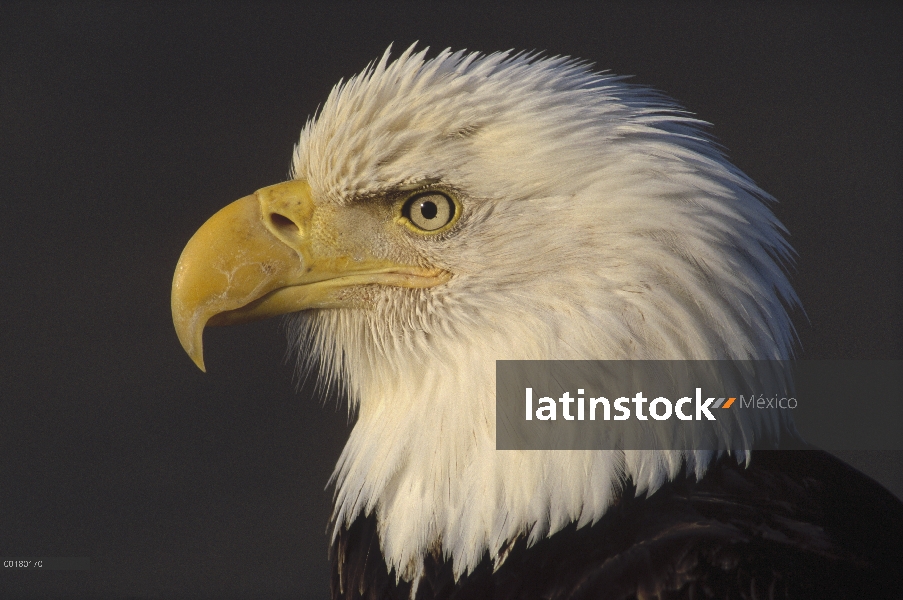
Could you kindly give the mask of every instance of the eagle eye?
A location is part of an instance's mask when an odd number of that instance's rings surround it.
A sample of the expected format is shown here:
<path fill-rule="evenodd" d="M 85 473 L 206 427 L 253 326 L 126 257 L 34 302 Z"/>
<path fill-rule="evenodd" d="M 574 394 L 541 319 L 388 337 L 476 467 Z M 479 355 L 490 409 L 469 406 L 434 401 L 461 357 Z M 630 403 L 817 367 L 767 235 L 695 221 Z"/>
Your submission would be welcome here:
<path fill-rule="evenodd" d="M 434 233 L 444 230 L 454 221 L 458 211 L 455 201 L 446 194 L 435 191 L 428 191 L 413 196 L 404 203 L 402 210 L 402 214 L 415 231 Z"/>

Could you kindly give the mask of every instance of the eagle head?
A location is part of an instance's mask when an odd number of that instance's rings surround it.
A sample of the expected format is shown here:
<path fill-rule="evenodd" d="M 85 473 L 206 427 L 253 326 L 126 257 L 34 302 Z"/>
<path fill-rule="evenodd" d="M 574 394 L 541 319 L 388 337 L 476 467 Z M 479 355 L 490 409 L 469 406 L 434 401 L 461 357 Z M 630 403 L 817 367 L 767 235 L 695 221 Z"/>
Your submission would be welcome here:
<path fill-rule="evenodd" d="M 533 542 L 577 521 L 579 527 L 601 518 L 627 481 L 649 494 L 685 468 L 699 476 L 720 452 L 746 458 L 751 438 L 778 434 L 764 423 L 747 423 L 748 437 L 724 440 L 721 451 L 499 451 L 495 448 L 495 360 L 505 359 L 786 359 L 791 354 L 794 332 L 786 310 L 798 302 L 784 271 L 791 254 L 784 230 L 767 205 L 772 199 L 727 160 L 697 120 L 662 96 L 566 58 L 543 58 L 531 54 L 443 52 L 431 59 L 411 48 L 391 62 L 388 51 L 360 74 L 335 87 L 317 115 L 305 125 L 293 157 L 292 180 L 259 191 L 226 207 L 207 222 L 186 246 L 174 278 L 172 304 L 175 325 L 185 349 L 203 369 L 201 337 L 205 325 L 227 324 L 289 312 L 302 363 L 318 365 L 322 377 L 340 384 L 356 413 L 356 423 L 336 468 L 335 528 L 375 512 L 383 555 L 402 578 L 416 578 L 427 552 L 442 552 L 459 575 L 475 567 L 486 553 L 499 562 L 509 541 L 526 534 Z"/>

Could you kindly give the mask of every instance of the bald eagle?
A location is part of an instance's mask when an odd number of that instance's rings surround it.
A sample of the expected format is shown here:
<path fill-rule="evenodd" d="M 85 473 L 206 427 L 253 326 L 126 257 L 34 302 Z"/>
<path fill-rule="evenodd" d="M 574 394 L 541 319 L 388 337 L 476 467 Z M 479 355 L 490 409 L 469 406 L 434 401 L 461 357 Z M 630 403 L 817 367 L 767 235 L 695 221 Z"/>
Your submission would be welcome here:
<path fill-rule="evenodd" d="M 202 329 L 290 313 L 298 347 L 323 379 L 339 383 L 357 417 L 336 469 L 331 551 L 333 598 L 660 598 L 899 597 L 903 565 L 903 508 L 876 483 L 822 452 L 754 451 L 752 439 L 779 441 L 794 432 L 790 422 L 745 424 L 752 435 L 720 439 L 717 450 L 499 451 L 495 444 L 495 368 L 501 359 L 789 359 L 795 334 L 788 312 L 799 302 L 785 273 L 792 256 L 785 230 L 768 207 L 772 199 L 726 159 L 699 121 L 661 95 L 567 58 L 444 51 L 431 59 L 411 47 L 392 62 L 388 51 L 362 73 L 335 87 L 317 115 L 305 125 L 294 153 L 291 179 L 232 203 L 212 217 L 186 245 L 173 279 L 172 310 L 179 341 L 203 370 Z"/>

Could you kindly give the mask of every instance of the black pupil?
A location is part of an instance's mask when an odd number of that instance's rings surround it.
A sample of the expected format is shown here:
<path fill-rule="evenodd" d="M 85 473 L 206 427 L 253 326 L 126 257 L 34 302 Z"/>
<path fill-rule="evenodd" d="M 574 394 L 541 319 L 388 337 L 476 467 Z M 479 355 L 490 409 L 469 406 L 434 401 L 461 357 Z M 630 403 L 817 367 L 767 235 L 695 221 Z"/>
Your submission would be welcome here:
<path fill-rule="evenodd" d="M 425 201 L 421 204 L 420 208 L 422 216 L 427 219 L 431 219 L 435 218 L 438 212 L 438 208 L 433 201 Z"/>

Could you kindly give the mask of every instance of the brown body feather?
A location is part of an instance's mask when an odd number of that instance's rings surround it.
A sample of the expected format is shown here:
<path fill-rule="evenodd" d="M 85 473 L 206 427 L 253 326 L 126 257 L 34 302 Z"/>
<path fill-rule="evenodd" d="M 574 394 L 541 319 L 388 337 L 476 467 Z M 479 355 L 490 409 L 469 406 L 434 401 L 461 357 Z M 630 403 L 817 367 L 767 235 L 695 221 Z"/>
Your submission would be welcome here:
<path fill-rule="evenodd" d="M 903 504 L 875 482 L 822 451 L 756 451 L 749 469 L 735 464 L 729 457 L 718 461 L 701 481 L 685 476 L 669 483 L 649 497 L 636 497 L 629 481 L 616 505 L 595 525 L 577 529 L 574 524 L 527 549 L 524 538 L 514 542 L 504 563 L 495 571 L 487 556 L 476 569 L 455 582 L 449 560 L 429 555 L 414 597 L 418 600 L 433 599 L 614 599 L 903 598 Z M 380 549 L 375 518 L 361 516 L 349 527 L 341 530 L 331 551 L 333 563 L 332 591 L 334 600 L 380 600 L 410 598 L 411 585 L 388 571 Z"/>

